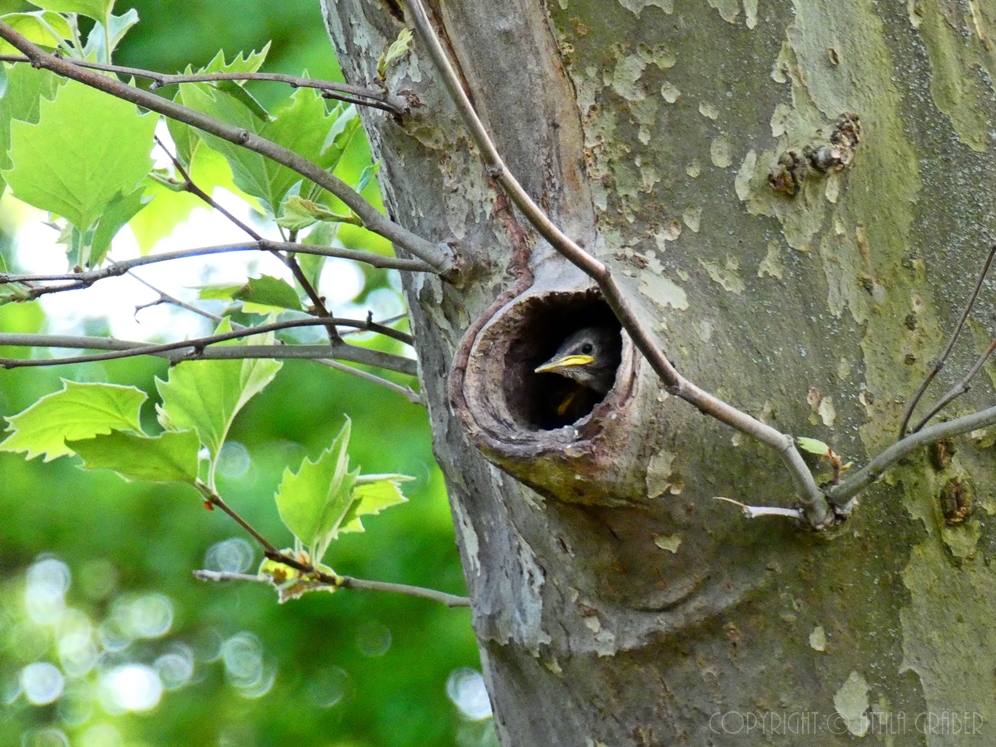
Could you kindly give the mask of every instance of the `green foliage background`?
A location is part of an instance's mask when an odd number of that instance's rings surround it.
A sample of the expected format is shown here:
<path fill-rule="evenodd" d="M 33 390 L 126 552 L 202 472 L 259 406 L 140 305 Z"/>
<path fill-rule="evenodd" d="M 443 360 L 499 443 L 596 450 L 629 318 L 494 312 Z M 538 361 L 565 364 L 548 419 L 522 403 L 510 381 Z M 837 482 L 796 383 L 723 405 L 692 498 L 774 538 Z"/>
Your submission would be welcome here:
<path fill-rule="evenodd" d="M 0 454 L 0 745 L 33 744 L 41 729 L 55 725 L 76 745 L 94 724 L 112 723 L 127 745 L 442 745 L 466 742 L 480 730 L 462 722 L 446 693 L 446 679 L 455 668 L 479 665 L 466 610 L 449 610 L 431 602 L 382 594 L 342 591 L 278 605 L 270 588 L 253 585 L 210 585 L 194 580 L 189 571 L 205 566 L 205 553 L 213 543 L 242 535 L 221 511 L 208 512 L 190 488 L 124 482 L 112 473 L 79 471 L 76 456 L 47 464 L 15 454 Z M 292 544 L 271 499 L 284 467 L 318 455 L 350 415 L 354 426 L 349 456 L 366 472 L 401 472 L 417 477 L 405 490 L 411 501 L 365 521 L 367 533 L 342 536 L 325 559 L 339 573 L 464 593 L 464 586 L 442 479 L 432 456 L 425 410 L 367 382 L 305 362 L 288 362 L 270 388 L 249 403 L 236 420 L 230 439 L 243 445 L 251 459 L 247 471 L 220 478 L 219 488 L 232 505 L 280 547 Z M 95 705 L 87 718 L 70 713 L 66 703 L 37 707 L 15 697 L 19 669 L 32 661 L 58 661 L 53 630 L 32 623 L 24 611 L 25 569 L 47 553 L 66 562 L 73 576 L 66 602 L 99 625 L 128 594 L 158 592 L 168 596 L 174 607 L 173 627 L 161 638 L 136 642 L 118 658 L 148 663 L 179 641 L 199 654 L 191 684 L 167 693 L 150 713 L 110 716 Z M 204 64 L 222 47 L 229 56 L 274 42 L 265 70 L 332 78 L 339 74 L 314 0 L 245 3 L 232 0 L 147 0 L 118 4 L 117 13 L 136 6 L 143 21 L 127 37 L 116 62 L 170 72 Z M 157 399 L 152 378 L 168 376 L 165 362 L 127 359 L 98 365 L 0 371 L 0 415 L 13 415 L 61 386 L 59 377 L 136 385 Z M 244 631 L 259 636 L 268 668 L 277 672 L 271 689 L 260 698 L 249 698 L 226 680 L 216 644 Z M 44 332 L 42 309 L 35 303 L 0 306 L 0 330 Z M 352 149 L 345 167 L 357 175 L 370 160 L 364 144 Z M 255 86 L 254 93 L 268 105 L 289 93 L 275 86 Z M 391 646 L 374 656 L 365 641 L 387 629 Z M 365 294 L 388 285 L 385 272 L 368 269 Z M 0 250 L 12 270 L 9 236 Z M 155 421 L 150 402 L 142 419 Z"/>

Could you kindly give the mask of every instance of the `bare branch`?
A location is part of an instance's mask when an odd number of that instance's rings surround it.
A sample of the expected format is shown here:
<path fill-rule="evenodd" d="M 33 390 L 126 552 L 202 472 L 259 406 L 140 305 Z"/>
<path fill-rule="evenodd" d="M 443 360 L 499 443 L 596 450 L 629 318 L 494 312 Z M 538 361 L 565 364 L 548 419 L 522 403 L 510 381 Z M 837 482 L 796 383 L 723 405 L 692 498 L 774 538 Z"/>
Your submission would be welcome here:
<path fill-rule="evenodd" d="M 154 355 L 168 359 L 172 363 L 193 360 L 257 358 L 330 358 L 368 365 L 410 375 L 416 375 L 416 362 L 411 359 L 349 344 L 341 341 L 331 345 L 250 345 L 206 347 L 217 343 L 262 333 L 300 327 L 332 324 L 368 329 L 368 322 L 330 317 L 317 317 L 276 322 L 190 340 L 159 344 L 151 344 L 94 337 L 59 336 L 16 333 L 0 333 L 0 346 L 31 347 L 52 347 L 106 350 L 113 352 L 51 359 L 24 359 L 0 358 L 0 368 L 40 367 L 107 360 L 144 355 Z M 404 341 L 405 333 L 385 327 L 395 338 Z"/>
<path fill-rule="evenodd" d="M 163 86 L 187 83 L 221 81 L 258 81 L 283 83 L 296 88 L 311 88 L 319 90 L 324 97 L 379 109 L 397 115 L 403 114 L 410 106 L 403 97 L 379 91 L 337 82 L 318 80 L 283 74 L 267 73 L 206 73 L 186 75 L 170 75 L 144 69 L 72 59 L 66 60 L 82 68 L 114 73 L 128 77 L 145 78 L 153 81 L 152 90 Z M 32 63 L 30 58 L 20 55 L 0 55 L 0 61 L 14 63 Z"/>
<path fill-rule="evenodd" d="M 439 602 L 449 607 L 470 607 L 470 600 L 464 597 L 421 587 L 384 582 L 364 580 L 348 576 L 336 576 L 337 583 L 312 582 L 317 589 L 323 588 L 365 590 L 393 593 Z M 259 583 L 275 586 L 275 582 L 266 576 L 238 573 L 220 572 L 205 570 L 196 570 L 192 572 L 195 578 L 203 581 L 222 582 L 234 581 L 241 582 Z"/>
<path fill-rule="evenodd" d="M 934 364 L 916 391 L 905 411 L 900 430 L 900 440 L 906 435 L 908 425 L 913 412 L 929 385 L 940 371 L 949 357 L 957 339 L 975 303 L 996 254 L 996 243 L 991 247 L 982 269 L 979 274 L 973 291 L 944 351 L 940 357 Z M 944 404 L 932 411 L 927 417 L 923 418 L 914 430 L 918 430 L 948 402 L 944 402 Z"/>
<path fill-rule="evenodd" d="M 316 164 L 288 149 L 247 130 L 233 126 L 199 112 L 94 71 L 85 69 L 59 57 L 47 53 L 26 39 L 7 24 L 0 23 L 0 36 L 28 57 L 32 65 L 49 70 L 196 128 L 257 153 L 285 166 L 307 178 L 337 197 L 358 215 L 367 229 L 384 237 L 426 262 L 439 272 L 444 274 L 453 269 L 454 260 L 451 249 L 441 244 L 434 244 L 395 223 L 383 215 L 347 184 Z"/>
<path fill-rule="evenodd" d="M 699 388 L 680 375 L 653 338 L 639 321 L 635 311 L 612 276 L 609 267 L 586 252 L 557 227 L 508 170 L 463 88 L 427 16 L 421 0 L 406 0 L 410 17 L 422 43 L 427 49 L 482 155 L 489 172 L 504 189 L 533 226 L 560 254 L 594 280 L 623 327 L 670 392 L 692 404 L 703 412 L 775 449 L 781 457 L 792 476 L 810 522 L 815 528 L 832 524 L 833 516 L 825 497 L 796 448 L 793 439 Z"/>

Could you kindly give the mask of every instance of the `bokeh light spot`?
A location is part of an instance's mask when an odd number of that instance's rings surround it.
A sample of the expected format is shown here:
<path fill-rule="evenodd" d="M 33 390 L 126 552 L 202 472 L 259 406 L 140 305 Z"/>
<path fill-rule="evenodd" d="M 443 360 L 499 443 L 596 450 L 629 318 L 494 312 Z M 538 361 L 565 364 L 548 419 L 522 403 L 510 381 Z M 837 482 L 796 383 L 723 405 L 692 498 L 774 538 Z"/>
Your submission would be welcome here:
<path fill-rule="evenodd" d="M 156 671 L 146 665 L 138 664 L 126 664 L 112 669 L 102 675 L 99 686 L 101 703 L 109 714 L 121 714 L 128 711 L 142 712 L 150 710 L 158 704 L 163 694 L 163 685 Z"/>
<path fill-rule="evenodd" d="M 345 700 L 350 693 L 352 686 L 351 678 L 347 671 L 337 666 L 333 666 L 319 672 L 310 680 L 307 690 L 312 701 L 321 708 L 327 708 L 337 705 Z"/>
<path fill-rule="evenodd" d="M 166 653 L 156 659 L 153 665 L 166 690 L 175 690 L 187 684 L 193 676 L 194 668 L 194 654 L 191 648 L 185 644 L 177 643 Z"/>
<path fill-rule="evenodd" d="M 252 546 L 245 540 L 241 538 L 234 538 L 211 545 L 205 556 L 205 568 L 214 571 L 234 573 L 241 573 L 249 569 L 253 562 L 255 556 Z"/>
<path fill-rule="evenodd" d="M 446 685 L 447 695 L 465 718 L 472 720 L 479 720 L 490 717 L 492 713 L 490 702 L 482 675 L 468 666 L 454 670 L 449 676 Z"/>
<path fill-rule="evenodd" d="M 60 560 L 49 557 L 34 563 L 28 570 L 26 575 L 25 602 L 26 610 L 33 621 L 39 624 L 48 624 L 57 622 L 65 612 L 65 593 L 69 589 L 71 578 L 68 566 Z"/>
<path fill-rule="evenodd" d="M 359 629 L 356 639 L 357 647 L 364 656 L 371 657 L 383 656 L 390 647 L 392 642 L 391 631 L 384 625 L 377 621 L 369 621 Z"/>
<path fill-rule="evenodd" d="M 22 747 L 69 747 L 69 741 L 67 737 L 61 730 L 53 728 L 45 728 L 47 729 L 34 730 L 26 732 L 22 735 L 21 743 Z"/>
<path fill-rule="evenodd" d="M 46 705 L 53 702 L 60 697 L 65 686 L 65 678 L 62 672 L 54 665 L 48 662 L 34 662 L 24 667 L 20 674 L 20 684 L 27 700 L 32 704 L 37 706 Z"/>

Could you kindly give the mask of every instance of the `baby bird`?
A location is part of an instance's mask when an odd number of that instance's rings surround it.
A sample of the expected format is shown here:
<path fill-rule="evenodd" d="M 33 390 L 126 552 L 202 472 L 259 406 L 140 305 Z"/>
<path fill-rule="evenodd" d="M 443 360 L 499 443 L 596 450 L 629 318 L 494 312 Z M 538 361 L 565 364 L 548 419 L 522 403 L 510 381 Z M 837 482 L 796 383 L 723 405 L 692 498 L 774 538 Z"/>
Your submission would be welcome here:
<path fill-rule="evenodd" d="M 581 386 L 569 395 L 557 408 L 557 414 L 563 416 L 586 388 L 601 398 L 612 388 L 621 357 L 621 338 L 618 330 L 607 326 L 592 326 L 576 331 L 567 337 L 550 360 L 535 369 L 535 373 L 556 373 L 577 383 Z M 592 397 L 581 397 L 588 400 Z"/>

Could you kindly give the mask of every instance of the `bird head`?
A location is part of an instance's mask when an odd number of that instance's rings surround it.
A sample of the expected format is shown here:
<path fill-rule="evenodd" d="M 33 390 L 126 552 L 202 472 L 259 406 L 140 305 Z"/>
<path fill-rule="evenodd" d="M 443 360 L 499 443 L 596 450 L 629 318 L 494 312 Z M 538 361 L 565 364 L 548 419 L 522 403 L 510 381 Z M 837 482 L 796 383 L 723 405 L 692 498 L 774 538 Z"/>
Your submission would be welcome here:
<path fill-rule="evenodd" d="M 573 333 L 566 338 L 551 359 L 535 369 L 535 373 L 555 373 L 570 379 L 603 395 L 609 391 L 614 383 L 616 370 L 620 362 L 621 340 L 618 330 L 605 326 L 595 326 L 584 328 Z"/>

